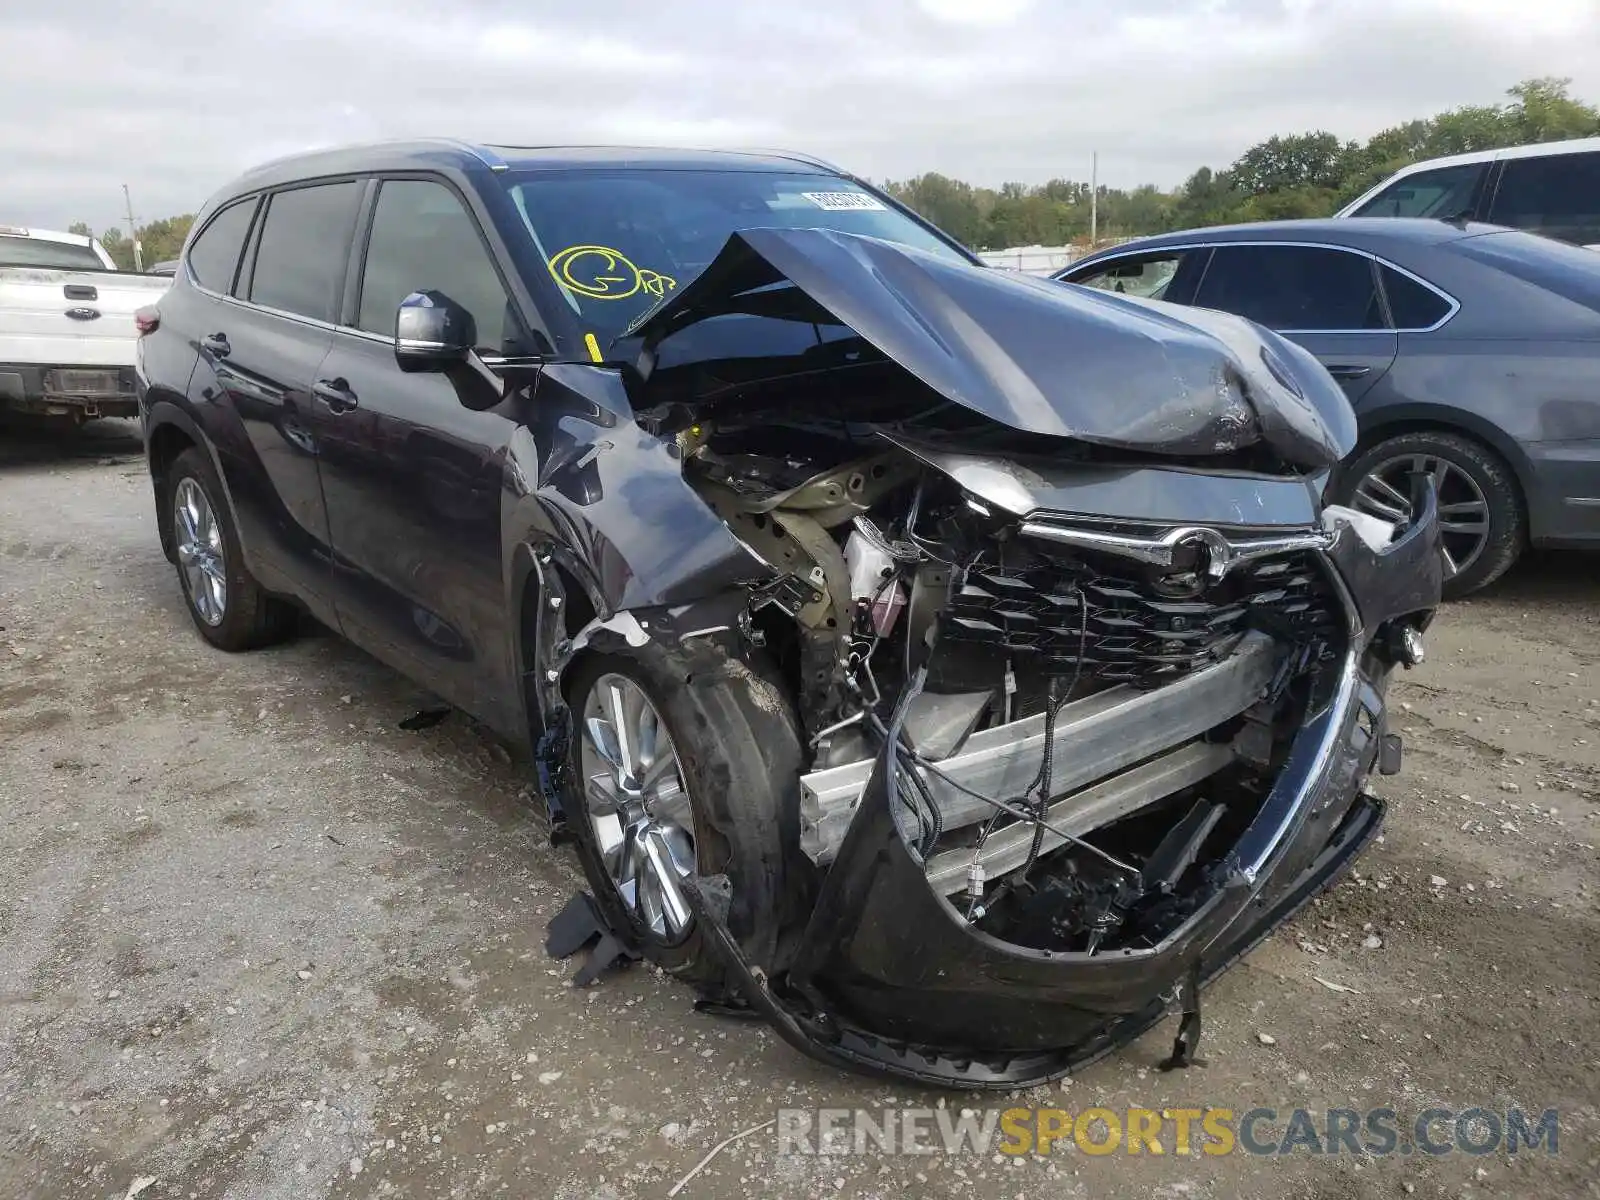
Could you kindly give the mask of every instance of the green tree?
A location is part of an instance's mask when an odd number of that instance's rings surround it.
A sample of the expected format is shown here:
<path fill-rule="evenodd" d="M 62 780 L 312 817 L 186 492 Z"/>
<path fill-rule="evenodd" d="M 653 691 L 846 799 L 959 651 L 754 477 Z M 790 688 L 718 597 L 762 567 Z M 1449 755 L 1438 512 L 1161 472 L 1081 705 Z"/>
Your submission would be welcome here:
<path fill-rule="evenodd" d="M 932 172 L 902 182 L 891 181 L 885 184 L 885 191 L 967 245 L 978 245 L 982 240 L 986 215 L 972 185 Z"/>
<path fill-rule="evenodd" d="M 113 227 L 104 232 L 99 239 L 102 245 L 117 267 L 122 270 L 134 270 L 134 262 L 133 243 L 119 228 Z"/>
<path fill-rule="evenodd" d="M 1332 133 L 1319 131 L 1300 135 L 1275 136 L 1252 147 L 1229 168 L 1228 174 L 1237 188 L 1252 195 L 1301 189 L 1335 189 L 1347 173 L 1352 156 L 1361 153 L 1357 143 L 1343 143 Z"/>
<path fill-rule="evenodd" d="M 1564 78 L 1545 77 L 1525 81 L 1507 90 L 1515 103 L 1507 107 L 1507 114 L 1514 125 L 1520 140 L 1525 143 L 1541 142 L 1600 135 L 1600 110 L 1572 99 L 1568 93 L 1572 80 Z"/>
<path fill-rule="evenodd" d="M 155 263 L 177 258 L 194 220 L 194 214 L 184 214 L 154 221 L 140 228 L 139 236 L 144 264 L 147 268 Z"/>

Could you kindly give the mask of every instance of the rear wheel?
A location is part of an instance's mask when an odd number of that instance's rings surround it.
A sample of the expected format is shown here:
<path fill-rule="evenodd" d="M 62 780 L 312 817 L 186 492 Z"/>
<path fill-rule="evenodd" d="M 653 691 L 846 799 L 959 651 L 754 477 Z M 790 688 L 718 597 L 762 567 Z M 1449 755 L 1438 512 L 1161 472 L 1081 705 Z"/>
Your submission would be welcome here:
<path fill-rule="evenodd" d="M 1344 504 L 1393 522 L 1411 517 L 1410 475 L 1418 470 L 1432 477 L 1437 495 L 1445 576 L 1443 592 L 1446 599 L 1457 599 L 1491 584 L 1511 567 L 1522 550 L 1525 536 L 1525 512 L 1520 490 L 1511 469 L 1498 455 L 1472 439 L 1449 433 L 1427 431 L 1398 435 L 1375 444 L 1355 458 L 1341 473 L 1340 498 Z"/>
<path fill-rule="evenodd" d="M 189 613 L 202 636 L 216 647 L 233 652 L 256 648 L 283 639 L 292 629 L 295 616 L 292 606 L 263 592 L 245 564 L 232 518 L 222 500 L 222 487 L 210 462 L 198 448 L 189 448 L 176 457 L 169 471 L 167 504 L 180 583 Z"/>
<path fill-rule="evenodd" d="M 597 655 L 578 665 L 567 688 L 574 723 L 567 819 L 588 881 L 610 924 L 631 936 L 650 960 L 712 995 L 731 990 L 722 965 L 693 918 L 684 890 L 688 877 L 726 874 L 733 888 L 728 927 L 752 961 L 770 971 L 797 918 L 808 875 L 799 847 L 799 781 L 802 765 L 798 729 L 786 702 L 771 684 L 713 645 L 674 647 L 651 643 L 620 654 Z"/>

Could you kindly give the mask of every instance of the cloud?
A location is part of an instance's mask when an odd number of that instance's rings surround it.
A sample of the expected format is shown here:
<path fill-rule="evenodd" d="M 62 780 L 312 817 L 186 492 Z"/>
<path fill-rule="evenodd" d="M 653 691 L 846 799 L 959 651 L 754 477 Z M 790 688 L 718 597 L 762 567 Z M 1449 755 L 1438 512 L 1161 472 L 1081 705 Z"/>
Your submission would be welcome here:
<path fill-rule="evenodd" d="M 0 221 L 59 227 L 82 218 L 101 229 L 119 220 L 125 181 L 143 218 L 196 209 L 226 179 L 267 157 L 340 142 L 439 134 L 513 143 L 607 142 L 778 145 L 821 155 L 876 178 L 901 178 L 930 169 L 988 184 L 1085 176 L 1095 150 L 1106 183 L 1175 185 L 1200 164 L 1224 166 L 1252 143 L 1274 133 L 1326 128 L 1349 138 L 1463 103 L 1499 103 L 1509 85 L 1532 75 L 1572 75 L 1579 95 L 1600 101 L 1600 6 L 1591 0 L 991 0 L 810 0 L 804 5 L 731 4 L 728 0 L 587 0 L 581 6 L 549 0 L 282 0 L 252 7 L 205 0 L 166 0 L 159 17 L 118 0 L 80 0 L 67 15 L 41 5 L 0 7 L 0 105 L 8 117 L 0 128 Z"/>
<path fill-rule="evenodd" d="M 938 20 L 954 24 L 1000 26 L 1013 24 L 1033 7 L 1033 0 L 917 0 L 924 12 Z"/>

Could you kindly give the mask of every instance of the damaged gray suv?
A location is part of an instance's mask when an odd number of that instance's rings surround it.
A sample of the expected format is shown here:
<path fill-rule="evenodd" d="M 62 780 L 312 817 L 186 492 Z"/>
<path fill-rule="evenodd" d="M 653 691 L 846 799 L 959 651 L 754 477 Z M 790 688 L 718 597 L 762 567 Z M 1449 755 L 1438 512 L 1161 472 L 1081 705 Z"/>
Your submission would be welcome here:
<path fill-rule="evenodd" d="M 1441 590 L 1437 504 L 1421 474 L 1403 527 L 1323 503 L 1329 471 L 1354 445 L 1355 421 L 1341 390 L 1305 350 L 1242 319 L 996 272 L 869 185 L 814 160 L 778 155 L 496 147 L 425 141 L 321 153 L 269 164 L 223 189 L 197 221 L 170 292 L 139 317 L 141 405 L 161 540 L 201 636 L 238 651 L 287 635 L 297 606 L 531 751 L 554 827 L 576 843 L 604 926 L 718 1004 L 756 1010 L 801 1051 L 828 1062 L 959 1087 L 1015 1087 L 1059 1076 L 1182 1009 L 1172 1065 L 1193 1058 L 1201 987 L 1333 880 L 1378 830 L 1384 810 L 1363 781 L 1400 765 L 1383 698 L 1391 669 L 1416 662 Z"/>

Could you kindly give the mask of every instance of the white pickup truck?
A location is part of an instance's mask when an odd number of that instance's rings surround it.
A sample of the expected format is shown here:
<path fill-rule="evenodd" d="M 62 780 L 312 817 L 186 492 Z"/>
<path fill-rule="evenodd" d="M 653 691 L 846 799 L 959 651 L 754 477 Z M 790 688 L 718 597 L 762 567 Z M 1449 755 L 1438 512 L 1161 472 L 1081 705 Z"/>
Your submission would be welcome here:
<path fill-rule="evenodd" d="M 97 241 L 83 235 L 0 225 L 0 412 L 24 412 L 78 423 L 98 416 L 134 416 L 137 412 L 134 378 L 137 309 L 155 303 L 170 284 L 169 278 L 120 272 Z"/>

